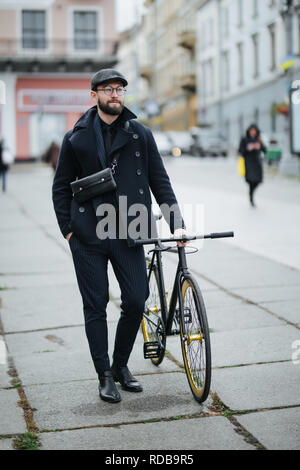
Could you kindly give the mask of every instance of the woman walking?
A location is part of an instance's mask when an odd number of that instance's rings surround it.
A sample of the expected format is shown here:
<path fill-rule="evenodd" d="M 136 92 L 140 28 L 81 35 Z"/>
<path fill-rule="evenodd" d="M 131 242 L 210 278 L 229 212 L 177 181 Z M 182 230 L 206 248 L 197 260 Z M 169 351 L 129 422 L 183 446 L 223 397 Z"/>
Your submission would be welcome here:
<path fill-rule="evenodd" d="M 251 124 L 246 132 L 246 136 L 242 138 L 240 143 L 239 150 L 240 155 L 244 156 L 245 164 L 245 170 L 246 168 L 245 177 L 246 181 L 249 185 L 249 192 L 250 202 L 252 207 L 256 207 L 254 201 L 254 192 L 258 186 L 263 180 L 263 167 L 261 155 L 261 152 L 266 152 L 266 148 L 261 139 L 260 134 L 260 130 L 255 124 Z"/>

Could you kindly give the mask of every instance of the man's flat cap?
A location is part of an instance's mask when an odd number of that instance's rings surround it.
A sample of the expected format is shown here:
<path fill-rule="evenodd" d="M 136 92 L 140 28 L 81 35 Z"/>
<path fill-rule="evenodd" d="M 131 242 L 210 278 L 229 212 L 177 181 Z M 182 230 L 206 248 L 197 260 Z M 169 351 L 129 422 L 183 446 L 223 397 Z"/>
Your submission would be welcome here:
<path fill-rule="evenodd" d="M 116 70 L 112 69 L 103 69 L 99 71 L 92 77 L 91 82 L 91 89 L 95 91 L 97 88 L 97 86 L 106 82 L 113 80 L 118 80 L 122 82 L 124 86 L 127 86 L 128 82 L 122 74 Z"/>

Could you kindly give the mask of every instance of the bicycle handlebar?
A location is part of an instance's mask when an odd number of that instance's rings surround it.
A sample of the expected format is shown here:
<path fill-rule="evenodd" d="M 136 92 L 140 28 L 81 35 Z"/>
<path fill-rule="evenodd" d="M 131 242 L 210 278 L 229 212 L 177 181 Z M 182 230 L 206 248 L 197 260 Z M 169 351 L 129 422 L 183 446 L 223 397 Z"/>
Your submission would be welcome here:
<path fill-rule="evenodd" d="M 163 243 L 170 242 L 185 242 L 200 239 L 210 239 L 225 238 L 234 237 L 234 232 L 223 232 L 219 233 L 213 233 L 205 235 L 185 236 L 184 236 L 180 238 L 166 238 L 162 239 L 158 238 L 139 240 L 135 240 L 135 245 L 137 246 L 151 244 Z"/>

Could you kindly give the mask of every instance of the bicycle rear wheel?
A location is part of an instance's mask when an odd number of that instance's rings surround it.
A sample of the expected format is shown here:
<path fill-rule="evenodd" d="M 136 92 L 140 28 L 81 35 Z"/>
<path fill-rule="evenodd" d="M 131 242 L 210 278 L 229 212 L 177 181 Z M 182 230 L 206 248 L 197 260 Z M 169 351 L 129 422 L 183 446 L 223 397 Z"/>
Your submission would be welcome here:
<path fill-rule="evenodd" d="M 145 310 L 142 322 L 142 330 L 145 342 L 151 347 L 152 342 L 155 353 L 152 358 L 150 353 L 148 357 L 150 358 L 152 363 L 157 366 L 162 362 L 165 354 L 166 336 L 164 324 L 162 318 L 162 307 L 161 294 L 159 289 L 158 274 L 157 266 L 153 265 L 148 277 L 149 283 L 149 296 L 145 304 Z"/>
<path fill-rule="evenodd" d="M 182 293 L 183 309 L 183 314 L 179 316 L 181 345 L 186 374 L 190 388 L 196 401 L 200 403 L 204 402 L 209 394 L 211 379 L 211 354 L 209 330 L 205 307 L 201 292 L 197 283 L 191 276 L 187 276 L 183 280 L 181 289 Z M 185 336 L 182 324 L 183 320 L 185 327 Z"/>

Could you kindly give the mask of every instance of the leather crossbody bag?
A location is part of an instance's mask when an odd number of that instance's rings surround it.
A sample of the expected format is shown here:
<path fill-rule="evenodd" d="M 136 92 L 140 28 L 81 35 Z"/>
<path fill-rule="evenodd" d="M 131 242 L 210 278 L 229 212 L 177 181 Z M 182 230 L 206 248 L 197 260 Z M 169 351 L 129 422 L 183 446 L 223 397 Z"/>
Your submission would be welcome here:
<path fill-rule="evenodd" d="M 115 169 L 118 163 L 120 154 L 118 153 L 114 158 L 110 167 L 88 176 L 74 181 L 70 183 L 74 199 L 80 203 L 84 202 L 94 197 L 110 191 L 115 191 L 117 186 L 114 177 Z"/>

